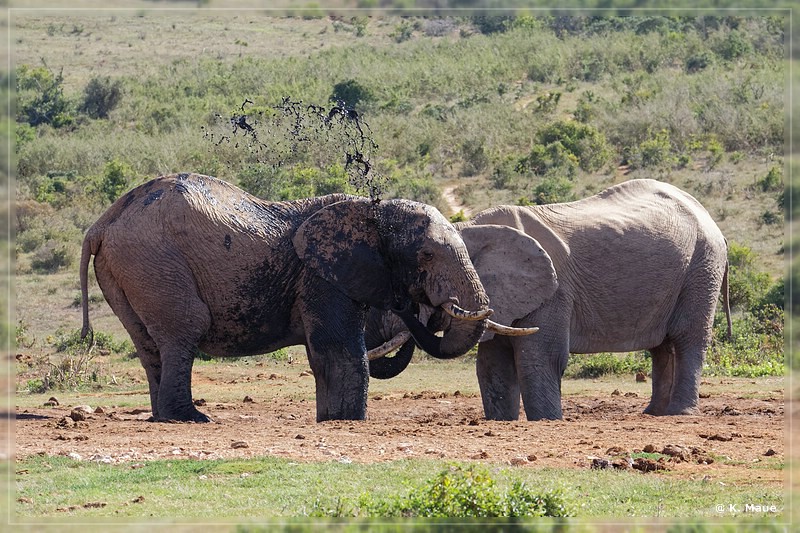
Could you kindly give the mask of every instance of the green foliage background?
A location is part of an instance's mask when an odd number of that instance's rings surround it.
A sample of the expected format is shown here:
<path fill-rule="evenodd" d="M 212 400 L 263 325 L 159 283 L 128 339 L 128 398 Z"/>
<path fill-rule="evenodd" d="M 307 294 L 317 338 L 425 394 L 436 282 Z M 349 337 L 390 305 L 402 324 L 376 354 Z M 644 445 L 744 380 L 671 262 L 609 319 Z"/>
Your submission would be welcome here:
<path fill-rule="evenodd" d="M 358 192 L 347 179 L 341 151 L 321 141 L 291 152 L 258 153 L 235 143 L 213 144 L 208 134 L 231 133 L 228 118 L 235 113 L 269 111 L 285 97 L 320 106 L 340 101 L 357 108 L 378 145 L 371 163 L 384 180 L 386 196 L 400 196 L 431 203 L 450 215 L 446 189 L 471 211 L 502 203 L 539 204 L 583 198 L 621 180 L 648 177 L 671 182 L 695 195 L 712 213 L 731 243 L 731 297 L 736 314 L 735 341 L 716 336 L 707 371 L 732 373 L 742 363 L 754 374 L 782 372 L 784 222 L 795 188 L 783 195 L 787 59 L 787 19 L 778 12 L 764 16 L 540 16 L 524 12 L 500 16 L 386 17 L 306 15 L 278 20 L 253 11 L 226 18 L 195 13 L 189 20 L 168 11 L 153 15 L 143 11 L 94 16 L 67 14 L 21 14 L 15 17 L 17 60 L 13 78 L 17 99 L 14 134 L 17 165 L 17 273 L 23 276 L 75 273 L 82 233 L 125 190 L 162 173 L 191 171 L 217 175 L 269 200 L 282 200 L 334 192 Z M 141 61 L 133 51 L 165 50 Z M 81 57 L 108 57 L 108 65 Z M 217 53 L 202 53 L 212 42 Z M 179 37 L 189 27 L 193 37 Z"/>

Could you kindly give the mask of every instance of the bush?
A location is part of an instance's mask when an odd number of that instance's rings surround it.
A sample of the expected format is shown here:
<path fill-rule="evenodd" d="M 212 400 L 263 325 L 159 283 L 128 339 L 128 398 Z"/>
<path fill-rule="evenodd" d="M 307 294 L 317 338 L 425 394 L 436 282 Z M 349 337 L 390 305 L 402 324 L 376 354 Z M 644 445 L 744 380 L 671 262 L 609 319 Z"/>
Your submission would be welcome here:
<path fill-rule="evenodd" d="M 574 378 L 595 378 L 606 375 L 634 374 L 638 372 L 649 372 L 651 368 L 650 356 L 644 352 L 636 354 L 619 354 L 603 353 L 587 355 L 580 355 L 574 354 L 570 356 L 570 360 L 565 371 L 565 377 Z"/>
<path fill-rule="evenodd" d="M 122 96 L 122 84 L 120 80 L 111 81 L 110 77 L 95 77 L 90 80 L 84 90 L 83 99 L 78 109 L 80 111 L 95 119 L 102 119 L 107 118 L 110 112 L 120 103 Z"/>
<path fill-rule="evenodd" d="M 635 168 L 662 168 L 674 164 L 676 160 L 672 155 L 672 148 L 668 131 L 662 130 L 654 136 L 640 143 L 635 150 L 631 159 L 631 166 Z"/>
<path fill-rule="evenodd" d="M 548 145 L 558 142 L 564 147 L 567 152 L 576 158 L 581 169 L 587 172 L 592 172 L 598 170 L 610 160 L 611 152 L 604 135 L 593 126 L 575 121 L 558 121 L 548 125 L 538 133 L 537 138 L 541 144 Z"/>
<path fill-rule="evenodd" d="M 114 159 L 106 163 L 104 171 L 99 187 L 99 189 L 103 196 L 112 202 L 122 195 L 129 187 L 129 178 L 133 176 L 133 170 L 128 164 L 116 159 Z"/>
<path fill-rule="evenodd" d="M 533 203 L 539 205 L 566 202 L 575 200 L 572 183 L 569 179 L 555 176 L 546 177 L 546 178 L 533 189 Z"/>
<path fill-rule="evenodd" d="M 770 169 L 766 175 L 757 182 L 757 186 L 764 192 L 783 190 L 783 172 L 782 167 L 775 165 L 770 168 Z"/>
<path fill-rule="evenodd" d="M 536 517 L 548 516 L 555 517 L 567 517 L 571 513 L 560 491 L 551 491 L 540 494 L 532 493 L 523 482 L 515 481 L 508 491 L 502 492 L 498 490 L 496 482 L 484 467 L 473 465 L 465 468 L 455 464 L 442 471 L 423 486 L 412 490 L 409 494 L 386 501 L 372 501 L 368 496 L 362 497 L 362 505 L 371 516 L 417 518 L 441 518 Z"/>
<path fill-rule="evenodd" d="M 763 299 L 772 283 L 769 274 L 756 270 L 755 263 L 755 253 L 749 248 L 730 241 L 728 247 L 729 275 L 729 291 L 731 308 L 749 311 Z"/>
<path fill-rule="evenodd" d="M 77 329 L 67 333 L 61 329 L 56 332 L 56 337 L 52 344 L 58 353 L 68 353 L 78 351 L 87 351 L 95 346 L 98 350 L 106 350 L 112 353 L 123 354 L 128 354 L 135 351 L 132 343 L 128 340 L 117 341 L 109 334 L 99 331 L 93 332 L 92 345 L 89 344 L 89 337 L 82 339 L 80 337 L 80 330 Z"/>
<path fill-rule="evenodd" d="M 67 268 L 73 265 L 76 251 L 70 244 L 51 240 L 44 243 L 44 245 L 36 251 L 31 261 L 31 268 L 35 271 L 41 273 L 54 273 L 63 268 Z"/>
<path fill-rule="evenodd" d="M 18 114 L 18 120 L 35 127 L 46 123 L 56 128 L 71 125 L 74 119 L 71 113 L 72 103 L 63 95 L 63 70 L 56 75 L 46 67 L 30 68 L 26 64 L 17 68 Z"/>
<path fill-rule="evenodd" d="M 345 81 L 339 82 L 334 85 L 329 100 L 339 105 L 343 105 L 350 109 L 359 109 L 361 105 L 370 103 L 373 99 L 373 95 L 369 88 L 365 87 L 360 82 L 350 79 Z"/>

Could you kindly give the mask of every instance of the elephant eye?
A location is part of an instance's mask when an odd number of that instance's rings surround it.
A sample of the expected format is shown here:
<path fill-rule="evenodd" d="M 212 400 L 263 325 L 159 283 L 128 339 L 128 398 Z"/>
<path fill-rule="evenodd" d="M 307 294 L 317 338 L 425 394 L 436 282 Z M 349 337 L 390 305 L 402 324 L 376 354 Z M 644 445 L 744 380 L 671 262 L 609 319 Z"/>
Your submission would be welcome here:
<path fill-rule="evenodd" d="M 422 250 L 420 254 L 420 261 L 425 262 L 429 262 L 433 260 L 434 256 L 433 252 L 425 250 Z"/>

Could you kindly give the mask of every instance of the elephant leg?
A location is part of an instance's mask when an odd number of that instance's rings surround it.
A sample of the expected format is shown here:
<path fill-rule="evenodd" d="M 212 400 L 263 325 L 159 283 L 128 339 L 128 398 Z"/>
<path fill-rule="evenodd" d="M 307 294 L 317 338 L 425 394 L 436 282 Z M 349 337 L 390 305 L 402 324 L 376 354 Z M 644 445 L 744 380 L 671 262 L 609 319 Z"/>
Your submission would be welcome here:
<path fill-rule="evenodd" d="M 529 340 L 520 338 L 516 339 L 515 358 L 517 371 L 525 413 L 528 420 L 550 419 L 554 420 L 563 418 L 561 403 L 561 379 L 568 360 L 569 352 L 569 342 L 565 331 L 562 339 L 551 335 L 551 339 L 543 339 Z"/>
<path fill-rule="evenodd" d="M 104 262 L 104 257 L 100 255 L 95 258 L 96 278 L 107 302 L 115 314 L 120 320 L 131 338 L 148 379 L 152 415 L 153 419 L 159 419 L 158 404 L 158 394 L 161 378 L 161 358 L 155 342 L 149 334 L 143 322 L 133 309 L 124 292 L 117 282 Z"/>
<path fill-rule="evenodd" d="M 668 405 L 670 401 L 671 392 L 673 385 L 673 379 L 675 363 L 675 349 L 673 344 L 668 338 L 662 344 L 649 350 L 651 354 L 652 364 L 652 391 L 651 400 L 644 412 L 647 414 L 656 415 L 666 414 Z"/>
<path fill-rule="evenodd" d="M 309 362 L 315 378 L 316 390 L 317 421 L 336 420 L 365 420 L 366 415 L 369 369 L 363 335 L 367 309 L 361 304 L 350 299 L 318 277 L 311 286 L 312 302 L 303 301 L 303 320 L 306 331 L 307 351 Z"/>
<path fill-rule="evenodd" d="M 127 330 L 136 344 L 140 359 L 148 378 L 154 420 L 209 422 L 209 418 L 194 407 L 191 392 L 191 374 L 194 357 L 199 343 L 210 327 L 211 321 L 210 311 L 198 294 L 196 282 L 187 263 L 180 257 L 130 257 L 120 254 L 116 261 L 126 261 L 125 268 L 121 268 L 111 274 L 103 274 L 104 279 L 113 275 L 119 287 L 135 287 L 147 279 L 151 283 L 146 290 L 126 293 L 127 306 L 122 306 L 126 317 L 124 321 Z"/>
<path fill-rule="evenodd" d="M 685 415 L 698 414 L 699 392 L 703 362 L 710 340 L 700 342 L 675 342 L 675 351 L 673 379 L 669 401 L 664 414 L 673 415 Z"/>
<path fill-rule="evenodd" d="M 681 415 L 698 414 L 699 392 L 703 362 L 713 334 L 713 319 L 719 294 L 722 272 L 720 278 L 715 282 L 704 275 L 692 277 L 684 288 L 678 300 L 668 334 L 674 345 L 674 359 L 672 371 L 669 376 L 670 392 L 669 401 L 663 414 L 672 415 Z"/>
<path fill-rule="evenodd" d="M 486 420 L 518 420 L 520 411 L 520 390 L 514 358 L 514 353 L 508 339 L 494 337 L 492 340 L 479 344 L 476 369 Z"/>

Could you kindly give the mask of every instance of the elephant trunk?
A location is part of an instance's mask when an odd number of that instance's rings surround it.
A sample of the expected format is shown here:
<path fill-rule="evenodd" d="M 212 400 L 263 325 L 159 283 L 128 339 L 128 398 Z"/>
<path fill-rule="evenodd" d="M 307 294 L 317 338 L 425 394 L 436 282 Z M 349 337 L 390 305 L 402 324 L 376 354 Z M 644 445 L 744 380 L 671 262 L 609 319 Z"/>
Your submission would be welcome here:
<path fill-rule="evenodd" d="M 412 358 L 416 344 L 414 340 L 409 338 L 402 346 L 393 357 L 382 357 L 369 360 L 369 369 L 370 377 L 378 379 L 390 379 L 400 374 L 408 365 Z"/>

